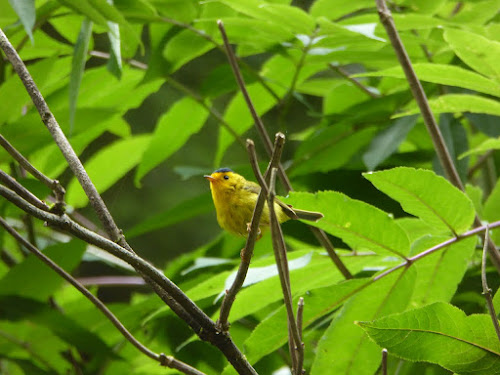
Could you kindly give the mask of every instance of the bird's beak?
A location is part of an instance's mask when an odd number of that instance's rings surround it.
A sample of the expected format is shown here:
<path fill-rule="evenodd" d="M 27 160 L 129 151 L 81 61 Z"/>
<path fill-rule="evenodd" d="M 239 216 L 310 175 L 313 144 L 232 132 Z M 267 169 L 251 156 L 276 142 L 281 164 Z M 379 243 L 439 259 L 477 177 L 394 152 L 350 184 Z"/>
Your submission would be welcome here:
<path fill-rule="evenodd" d="M 203 177 L 211 182 L 215 181 L 215 178 L 210 175 L 204 175 Z"/>

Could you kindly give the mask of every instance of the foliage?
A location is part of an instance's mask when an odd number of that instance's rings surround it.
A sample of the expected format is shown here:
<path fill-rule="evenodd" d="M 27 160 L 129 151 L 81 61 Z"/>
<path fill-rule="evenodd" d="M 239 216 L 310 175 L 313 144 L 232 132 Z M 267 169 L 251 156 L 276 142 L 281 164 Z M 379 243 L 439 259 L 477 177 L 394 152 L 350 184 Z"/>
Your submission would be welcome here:
<path fill-rule="evenodd" d="M 300 222 L 283 224 L 289 252 L 291 288 L 294 304 L 304 297 L 305 372 L 313 374 L 380 374 L 381 348 L 389 349 L 388 374 L 500 374 L 500 346 L 481 294 L 480 239 L 469 233 L 477 213 L 491 223 L 500 220 L 500 183 L 497 179 L 500 142 L 500 45 L 499 0 L 399 0 L 390 3 L 395 22 L 466 190 L 462 192 L 447 181 L 404 75 L 372 1 L 330 1 L 303 2 L 251 0 L 178 1 L 168 0 L 0 0 L 0 26 L 20 55 L 100 193 L 109 201 L 120 226 L 144 256 L 159 266 L 165 262 L 164 273 L 216 320 L 221 297 L 237 269 L 243 241 L 224 233 L 215 236 L 215 214 L 202 175 L 225 164 L 251 179 L 244 138 L 254 138 L 261 161 L 267 159 L 250 113 L 229 66 L 216 21 L 222 19 L 236 51 L 249 94 L 270 135 L 279 130 L 288 136 L 282 161 L 296 191 L 281 199 L 295 207 L 323 212 L 325 218 L 313 224 L 329 234 L 353 279 L 346 280 Z M 132 346 L 94 306 L 0 229 L 0 374 L 169 374 L 177 371 L 163 368 Z M 102 298 L 123 324 L 154 352 L 169 354 L 208 374 L 235 373 L 221 353 L 200 339 L 148 289 L 122 282 L 135 274 L 128 266 L 92 246 L 45 226 L 3 199 L 0 203 L 1 215 L 67 271 L 79 276 L 103 276 L 90 281 L 91 291 Z M 286 314 L 269 235 L 257 242 L 249 276 L 230 313 L 231 337 L 260 374 L 270 374 L 288 366 Z M 7 60 L 0 60 L 0 132 L 41 172 L 64 183 L 68 212 L 91 217 L 88 199 L 41 121 L 36 108 Z M 48 203 L 49 190 L 14 164 L 6 151 L 0 148 L 0 167 Z M 465 234 L 433 253 L 384 275 L 387 270 L 424 251 Z M 497 270 L 491 265 L 486 270 L 490 286 L 496 290 L 500 283 Z M 104 282 L 120 285 L 111 297 Z M 500 243 L 500 230 L 491 230 L 492 240 Z M 493 302 L 500 310 L 499 292 Z"/>

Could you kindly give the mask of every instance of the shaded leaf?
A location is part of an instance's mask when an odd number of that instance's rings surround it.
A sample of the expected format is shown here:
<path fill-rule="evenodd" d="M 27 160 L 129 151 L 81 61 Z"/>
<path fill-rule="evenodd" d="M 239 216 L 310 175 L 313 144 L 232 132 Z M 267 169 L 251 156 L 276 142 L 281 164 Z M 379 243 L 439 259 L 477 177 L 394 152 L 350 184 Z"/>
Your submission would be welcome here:
<path fill-rule="evenodd" d="M 36 18 L 35 4 L 35 0 L 9 0 L 10 4 L 15 11 L 22 23 L 26 32 L 30 39 L 32 44 L 34 44 L 34 42 L 32 30 L 34 26 Z"/>
<path fill-rule="evenodd" d="M 487 375 L 500 374 L 500 344 L 494 330 L 490 317 L 486 314 L 466 316 L 464 312 L 451 305 L 443 303 L 436 303 L 425 307 L 397 314 L 370 322 L 362 322 L 358 323 L 377 344 L 388 350 L 392 354 L 410 361 L 424 361 L 438 364 L 458 374 L 465 375 Z"/>

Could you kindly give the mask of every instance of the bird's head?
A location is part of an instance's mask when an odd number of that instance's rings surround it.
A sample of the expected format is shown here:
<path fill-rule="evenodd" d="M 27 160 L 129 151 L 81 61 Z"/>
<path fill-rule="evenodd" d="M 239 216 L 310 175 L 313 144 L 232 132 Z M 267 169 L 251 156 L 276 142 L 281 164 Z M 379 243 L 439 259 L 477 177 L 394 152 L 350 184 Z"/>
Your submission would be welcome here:
<path fill-rule="evenodd" d="M 210 175 L 203 175 L 211 184 L 211 188 L 217 191 L 228 191 L 235 190 L 243 186 L 245 182 L 244 177 L 234 172 L 228 168 L 221 168 L 216 170 Z"/>

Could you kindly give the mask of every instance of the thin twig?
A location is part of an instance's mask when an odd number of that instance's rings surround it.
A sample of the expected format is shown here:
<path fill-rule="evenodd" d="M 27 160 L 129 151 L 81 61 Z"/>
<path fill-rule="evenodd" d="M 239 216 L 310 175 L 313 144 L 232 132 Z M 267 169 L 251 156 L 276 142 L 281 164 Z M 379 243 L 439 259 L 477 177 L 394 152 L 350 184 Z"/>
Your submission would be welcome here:
<path fill-rule="evenodd" d="M 388 353 L 387 349 L 384 348 L 382 351 L 382 366 L 381 364 L 382 370 L 382 375 L 387 375 L 387 359 Z"/>
<path fill-rule="evenodd" d="M 303 337 L 303 318 L 304 302 L 304 298 L 302 297 L 300 297 L 298 302 L 297 309 L 297 319 L 296 317 L 300 340 L 302 341 Z"/>
<path fill-rule="evenodd" d="M 1 250 L 0 248 L 0 258 L 7 267 L 10 268 L 14 267 L 18 262 L 14 256 L 6 249 L 2 248 Z"/>
<path fill-rule="evenodd" d="M 486 258 L 487 250 L 489 243 L 489 227 L 487 224 L 484 237 L 484 243 L 482 255 L 481 279 L 482 283 L 483 294 L 485 298 L 488 310 L 494 326 L 497 336 L 500 342 L 500 327 L 496 312 L 493 304 L 492 297 L 492 292 L 488 285 L 487 281 L 486 270 Z"/>
<path fill-rule="evenodd" d="M 13 178 L 2 170 L 0 170 L 0 181 L 6 186 L 15 192 L 29 202 L 34 205 L 38 208 L 49 212 L 49 206 L 42 201 Z"/>
<path fill-rule="evenodd" d="M 253 104 L 246 88 L 244 80 L 238 66 L 234 52 L 231 47 L 222 21 L 219 19 L 218 24 L 230 64 L 237 82 L 253 118 L 261 139 L 264 144 L 268 156 L 272 156 L 272 143 L 263 123 L 258 114 Z M 334 248 L 324 231 L 318 228 L 310 226 L 311 230 L 320 243 L 324 246 L 333 262 L 346 279 L 352 278 L 351 274 L 342 262 L 336 253 Z M 279 177 L 284 186 L 287 191 L 293 191 L 293 189 L 289 179 L 281 163 L 278 166 Z"/>
<path fill-rule="evenodd" d="M 54 196 L 56 197 L 56 202 L 63 202 L 64 200 L 65 190 L 59 182 L 46 176 L 32 165 L 23 155 L 0 134 L 0 144 L 19 164 L 22 168 L 28 172 L 34 177 L 45 185 L 54 192 Z"/>
<path fill-rule="evenodd" d="M 250 225 L 250 229 L 247 237 L 245 246 L 241 252 L 241 261 L 234 280 L 230 288 L 227 290 L 221 306 L 219 317 L 217 324 L 222 331 L 227 331 L 229 327 L 228 319 L 230 311 L 235 299 L 243 284 L 246 277 L 253 253 L 255 243 L 260 233 L 260 220 L 265 204 L 268 190 L 265 182 L 261 187 L 253 213 L 252 219 Z M 252 140 L 247 139 L 247 148 L 251 164 L 257 179 L 262 178 L 258 165 L 254 144 Z M 273 156 L 269 162 L 269 166 L 278 164 L 284 143 L 284 137 L 277 136 L 273 152 Z"/>
<path fill-rule="evenodd" d="M 424 121 L 445 174 L 450 182 L 464 192 L 464 187 L 445 143 L 442 135 L 431 109 L 424 90 L 414 70 L 410 59 L 400 38 L 393 19 L 391 12 L 387 6 L 385 0 L 375 0 L 380 20 L 385 29 L 404 72 L 414 98 L 418 105 Z M 499 274 L 500 272 L 500 255 L 491 239 L 488 249 L 490 257 Z M 481 219 L 476 215 L 474 225 L 481 226 Z"/>
<path fill-rule="evenodd" d="M 280 224 L 275 209 L 275 187 L 277 170 L 274 166 L 271 171 L 268 199 L 268 203 L 270 219 L 271 234 L 276 263 L 282 288 L 287 315 L 288 324 L 294 345 L 291 355 L 293 365 L 293 374 L 298 375 L 302 373 L 304 349 L 293 310 L 289 271 L 286 253 L 286 246 Z"/>
<path fill-rule="evenodd" d="M 354 78 L 349 75 L 342 67 L 332 64 L 334 63 L 330 63 L 329 62 L 328 67 L 336 72 L 360 89 L 363 92 L 372 98 L 377 99 L 375 98 L 380 98 L 381 95 L 378 94 L 374 92 Z"/>
<path fill-rule="evenodd" d="M 477 161 L 470 167 L 467 173 L 467 179 L 471 179 L 476 171 L 482 168 L 485 163 L 487 162 L 488 158 L 492 155 L 495 150 L 489 150 L 479 157 Z"/>

